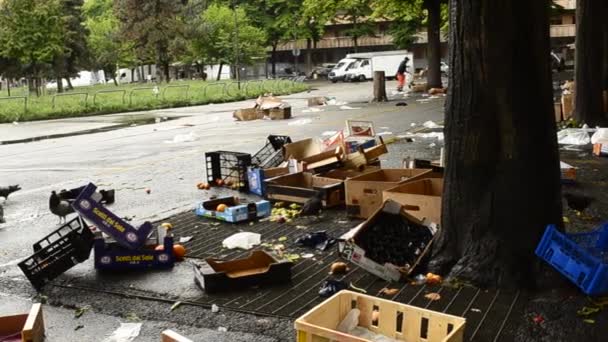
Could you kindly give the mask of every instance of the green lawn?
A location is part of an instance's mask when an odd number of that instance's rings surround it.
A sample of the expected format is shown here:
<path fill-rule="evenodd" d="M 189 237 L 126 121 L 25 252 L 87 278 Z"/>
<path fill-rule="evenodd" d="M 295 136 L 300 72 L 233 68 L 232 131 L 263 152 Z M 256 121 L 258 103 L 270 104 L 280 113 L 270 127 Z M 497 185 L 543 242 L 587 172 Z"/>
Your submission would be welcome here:
<path fill-rule="evenodd" d="M 199 81 L 178 81 L 167 84 L 158 85 L 158 92 L 154 91 L 155 84 L 132 84 L 116 86 L 110 84 L 85 87 L 78 87 L 71 91 L 61 94 L 49 93 L 40 97 L 28 96 L 27 89 L 21 88 L 11 89 L 11 97 L 9 98 L 6 89 L 0 91 L 0 123 L 19 121 L 28 121 L 59 118 L 87 116 L 102 114 L 173 107 L 179 107 L 240 100 L 248 98 L 254 98 L 265 93 L 272 93 L 276 95 L 283 95 L 303 91 L 309 88 L 304 84 L 286 80 L 255 81 L 241 82 L 241 90 L 234 81 L 209 82 Z"/>

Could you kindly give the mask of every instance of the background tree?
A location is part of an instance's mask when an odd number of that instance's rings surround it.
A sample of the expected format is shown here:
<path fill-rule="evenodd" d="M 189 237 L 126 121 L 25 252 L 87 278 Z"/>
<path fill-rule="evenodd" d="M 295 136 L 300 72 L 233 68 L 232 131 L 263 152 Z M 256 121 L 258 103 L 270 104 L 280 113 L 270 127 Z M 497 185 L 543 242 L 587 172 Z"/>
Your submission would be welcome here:
<path fill-rule="evenodd" d="M 134 42 L 137 55 L 142 61 L 151 58 L 155 59 L 157 78 L 160 81 L 170 81 L 169 69 L 171 61 L 171 56 L 169 52 L 170 42 L 180 34 L 181 28 L 178 17 L 188 0 L 156 0 L 150 1 L 128 0 L 115 0 L 116 14 L 121 23 L 121 35 Z"/>
<path fill-rule="evenodd" d="M 0 5 L 0 55 L 6 58 L 18 60 L 24 67 L 24 72 L 27 77 L 31 92 L 40 93 L 42 70 L 48 66 L 56 56 L 64 52 L 64 28 L 62 20 L 62 8 L 59 0 L 4 0 Z"/>
<path fill-rule="evenodd" d="M 550 51 L 548 4 L 542 1 L 482 0 L 452 0 L 450 15 L 450 84 L 446 107 L 445 128 L 446 140 L 446 165 L 441 229 L 434 248 L 432 269 L 484 285 L 509 285 L 530 286 L 536 278 L 535 265 L 539 264 L 533 252 L 547 224 L 560 224 L 562 220 L 559 161 L 553 103 L 551 72 L 547 59 Z"/>
<path fill-rule="evenodd" d="M 62 78 L 66 79 L 69 89 L 73 88 L 71 84 L 70 78 L 78 76 L 80 71 L 89 67 L 90 65 L 89 61 L 90 57 L 87 42 L 88 31 L 84 23 L 84 16 L 82 12 L 83 0 L 60 0 L 63 30 L 63 52 L 56 55 L 53 61 L 53 68 L 57 83 L 58 92 L 63 92 L 63 85 Z"/>
<path fill-rule="evenodd" d="M 605 1 L 583 0 L 577 0 L 576 17 L 576 38 L 575 61 L 575 80 L 576 84 L 574 116 L 578 122 L 586 123 L 590 126 L 602 125 L 606 123 L 606 119 L 603 113 L 602 93 L 603 87 L 603 30 L 607 18 L 602 15 Z"/>

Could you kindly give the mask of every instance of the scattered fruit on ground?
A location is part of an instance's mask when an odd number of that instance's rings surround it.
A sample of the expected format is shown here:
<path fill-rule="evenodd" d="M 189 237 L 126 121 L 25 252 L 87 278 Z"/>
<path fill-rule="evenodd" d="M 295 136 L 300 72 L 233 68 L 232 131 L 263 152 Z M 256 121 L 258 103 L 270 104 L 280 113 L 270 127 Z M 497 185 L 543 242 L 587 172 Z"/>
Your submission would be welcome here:
<path fill-rule="evenodd" d="M 385 295 L 389 296 L 393 296 L 397 294 L 399 291 L 399 289 L 393 288 L 383 288 L 380 292 Z"/>
<path fill-rule="evenodd" d="M 427 273 L 426 278 L 427 285 L 428 284 L 432 285 L 434 284 L 438 284 L 442 282 L 442 277 L 438 275 L 431 273 Z"/>
<path fill-rule="evenodd" d="M 186 250 L 184 246 L 180 244 L 174 244 L 173 249 L 173 253 L 177 261 L 181 261 L 183 260 L 186 253 Z"/>
<path fill-rule="evenodd" d="M 440 299 L 441 297 L 439 293 L 429 293 L 425 295 L 425 298 L 430 299 L 428 300 L 436 301 Z"/>
<path fill-rule="evenodd" d="M 331 265 L 330 270 L 330 274 L 344 274 L 349 271 L 348 265 L 346 263 L 342 262 L 335 262 Z"/>
<path fill-rule="evenodd" d="M 216 185 L 221 186 L 225 185 L 224 184 L 224 181 L 221 179 L 216 179 L 215 181 Z"/>

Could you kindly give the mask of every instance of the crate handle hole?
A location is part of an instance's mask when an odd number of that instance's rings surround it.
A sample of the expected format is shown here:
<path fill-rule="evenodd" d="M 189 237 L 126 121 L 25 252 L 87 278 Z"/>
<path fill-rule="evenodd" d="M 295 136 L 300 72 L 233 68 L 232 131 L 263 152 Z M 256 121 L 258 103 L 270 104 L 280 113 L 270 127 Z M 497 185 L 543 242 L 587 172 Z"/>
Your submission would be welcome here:
<path fill-rule="evenodd" d="M 424 318 L 424 316 L 421 320 L 420 337 L 423 339 L 427 339 L 428 337 L 428 318 Z"/>
<path fill-rule="evenodd" d="M 453 331 L 454 325 L 450 323 L 448 323 L 447 328 L 447 333 L 448 335 Z"/>
<path fill-rule="evenodd" d="M 403 320 L 404 316 L 403 312 L 399 311 L 397 311 L 396 320 L 396 332 L 401 333 L 403 332 Z"/>
<path fill-rule="evenodd" d="M 578 277 L 577 282 L 578 284 L 582 284 L 582 283 L 585 279 L 586 275 L 585 273 L 581 272 Z"/>
<path fill-rule="evenodd" d="M 377 327 L 378 327 L 379 323 L 379 308 L 377 305 L 373 305 L 372 314 L 372 323 L 371 321 L 372 326 Z"/>
<path fill-rule="evenodd" d="M 351 309 L 353 309 L 357 308 L 357 300 L 353 300 L 355 299 L 351 300 Z"/>

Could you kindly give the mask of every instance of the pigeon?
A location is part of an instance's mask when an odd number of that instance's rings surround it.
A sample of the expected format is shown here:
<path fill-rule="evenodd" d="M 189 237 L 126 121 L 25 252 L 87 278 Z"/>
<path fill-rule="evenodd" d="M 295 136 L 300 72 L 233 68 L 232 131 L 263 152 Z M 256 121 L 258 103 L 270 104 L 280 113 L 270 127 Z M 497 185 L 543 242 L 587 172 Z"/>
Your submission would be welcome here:
<path fill-rule="evenodd" d="M 574 210 L 580 212 L 584 211 L 594 200 L 593 198 L 587 196 L 581 195 L 577 195 L 569 193 L 565 193 L 564 198 L 566 199 L 568 207 L 569 207 Z"/>
<path fill-rule="evenodd" d="M 10 185 L 12 186 L 4 187 L 0 187 L 0 197 L 4 197 L 5 200 L 7 200 L 9 195 L 14 192 L 21 190 L 21 187 L 18 185 Z"/>
<path fill-rule="evenodd" d="M 59 223 L 61 224 L 63 218 L 63 222 L 67 222 L 66 220 L 66 216 L 74 212 L 73 208 L 70 201 L 63 200 L 59 197 L 55 191 L 53 191 L 49 199 L 49 208 L 51 212 L 59 217 Z"/>
<path fill-rule="evenodd" d="M 321 211 L 323 207 L 322 200 L 324 193 L 323 191 L 318 191 L 314 196 L 305 202 L 300 213 L 301 216 L 318 216 Z"/>
<path fill-rule="evenodd" d="M 2 205 L 0 203 L 0 224 L 4 223 L 6 222 L 4 218 L 4 210 Z"/>

